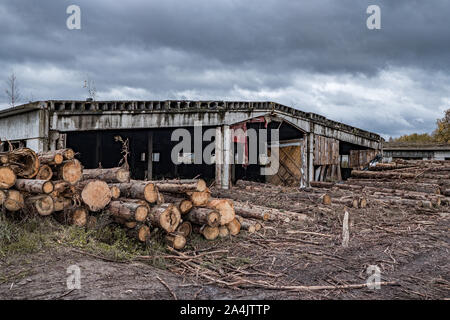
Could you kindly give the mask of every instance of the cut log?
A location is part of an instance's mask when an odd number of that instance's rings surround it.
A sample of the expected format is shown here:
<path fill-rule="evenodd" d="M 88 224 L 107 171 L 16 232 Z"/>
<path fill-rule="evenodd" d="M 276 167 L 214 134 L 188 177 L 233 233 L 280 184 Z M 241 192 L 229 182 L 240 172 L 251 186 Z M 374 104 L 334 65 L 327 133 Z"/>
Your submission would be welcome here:
<path fill-rule="evenodd" d="M 54 188 L 53 182 L 44 180 L 24 179 L 17 179 L 15 184 L 15 188 L 20 191 L 22 191 L 30 193 L 40 193 L 49 194 L 53 192 Z"/>
<path fill-rule="evenodd" d="M 248 220 L 244 220 L 244 221 L 240 223 L 241 227 L 241 229 L 247 230 L 250 233 L 255 233 L 256 229 L 254 223 Z"/>
<path fill-rule="evenodd" d="M 214 209 L 198 207 L 194 207 L 190 212 L 185 215 L 185 219 L 191 222 L 199 225 L 203 225 L 204 224 L 213 227 L 219 226 L 220 222 L 220 213 Z"/>
<path fill-rule="evenodd" d="M 0 189 L 8 189 L 15 185 L 16 179 L 16 175 L 12 169 L 8 167 L 0 167 Z"/>
<path fill-rule="evenodd" d="M 25 204 L 24 199 L 22 193 L 16 190 L 7 190 L 6 192 L 5 190 L 6 196 L 6 198 L 3 204 L 4 207 L 9 211 L 15 212 L 20 210 L 23 209 Z"/>
<path fill-rule="evenodd" d="M 166 244 L 175 249 L 179 250 L 184 248 L 186 244 L 186 238 L 181 234 L 169 234 L 165 236 L 165 238 Z"/>
<path fill-rule="evenodd" d="M 88 223 L 88 219 L 90 219 L 87 208 L 81 207 L 77 207 L 70 210 L 61 211 L 54 214 L 55 219 L 59 221 L 61 223 L 69 225 L 74 225 L 80 227 L 84 227 Z"/>
<path fill-rule="evenodd" d="M 30 196 L 25 199 L 25 202 L 28 207 L 35 209 L 38 213 L 39 215 L 43 216 L 47 216 L 53 213 L 54 211 L 54 203 L 52 197 L 48 195 L 38 195 L 36 196 Z"/>
<path fill-rule="evenodd" d="M 120 189 L 116 186 L 110 186 L 111 194 L 112 195 L 112 199 L 116 199 L 115 200 L 120 198 L 121 192 L 120 194 Z"/>
<path fill-rule="evenodd" d="M 108 183 L 126 183 L 130 182 L 130 174 L 129 170 L 127 170 L 121 167 L 115 167 L 117 168 L 99 169 L 83 169 L 83 180 L 93 179 L 97 179 L 102 180 Z"/>
<path fill-rule="evenodd" d="M 234 235 L 232 236 L 239 234 L 241 228 L 241 224 L 240 223 L 237 219 L 233 219 L 231 222 L 226 225 L 229 231 L 230 235 Z"/>
<path fill-rule="evenodd" d="M 35 179 L 40 180 L 47 180 L 45 181 L 51 180 L 51 179 L 53 176 L 53 172 L 50 166 L 46 165 L 41 165 Z"/>
<path fill-rule="evenodd" d="M 17 177 L 20 177 L 28 179 L 34 178 L 37 174 L 39 169 L 39 161 L 37 156 L 35 152 L 28 148 L 20 148 L 1 154 L 7 156 L 8 160 L 8 166 L 13 170 Z"/>
<path fill-rule="evenodd" d="M 228 229 L 227 226 L 220 226 L 218 227 L 219 229 L 219 237 L 222 238 L 230 236 L 228 235 L 230 234 Z"/>
<path fill-rule="evenodd" d="M 121 201 L 111 201 L 108 206 L 106 210 L 112 215 L 126 220 L 127 221 L 136 221 L 141 222 L 145 221 L 149 212 L 148 207 L 144 205 L 138 203 Z"/>
<path fill-rule="evenodd" d="M 172 193 L 183 194 L 189 192 L 204 192 L 207 188 L 205 181 L 202 179 L 189 179 L 191 180 L 184 179 L 181 180 L 168 180 L 152 181 L 158 188 L 160 192 L 168 193 Z"/>
<path fill-rule="evenodd" d="M 206 191 L 198 192 L 187 192 L 187 194 L 190 198 L 193 204 L 193 206 L 203 206 L 207 204 L 211 197 L 209 189 L 204 190 Z"/>
<path fill-rule="evenodd" d="M 8 155 L 5 153 L 0 153 L 0 166 L 7 165 L 9 160 L 8 159 Z"/>
<path fill-rule="evenodd" d="M 430 173 L 418 173 L 400 172 L 368 171 L 363 171 L 353 170 L 351 174 L 353 178 L 354 177 L 358 178 L 379 179 L 408 179 L 425 178 L 429 178 L 433 179 L 437 178 L 444 179 L 450 179 L 450 175 L 446 174 L 438 176 Z"/>
<path fill-rule="evenodd" d="M 311 181 L 310 184 L 311 187 L 324 188 L 331 188 L 336 184 L 333 182 L 329 182 L 315 181 Z"/>
<path fill-rule="evenodd" d="M 210 240 L 215 240 L 219 235 L 219 228 L 217 227 L 212 227 L 205 225 L 201 227 L 199 232 L 203 235 L 205 239 Z"/>
<path fill-rule="evenodd" d="M 109 184 L 111 186 L 115 186 L 119 188 L 122 197 L 145 200 L 150 203 L 154 203 L 158 201 L 159 194 L 157 189 L 153 183 L 142 181 L 132 180 L 128 183 Z"/>
<path fill-rule="evenodd" d="M 147 242 L 151 235 L 150 228 L 144 224 L 137 224 L 137 225 L 127 231 L 128 236 L 129 236 L 138 240 L 141 242 Z"/>
<path fill-rule="evenodd" d="M 73 160 L 75 156 L 75 152 L 71 149 L 69 148 L 65 148 L 67 149 L 61 149 L 50 151 L 45 152 L 38 155 L 41 164 L 55 165 L 59 165 L 60 164 L 65 160 Z"/>
<path fill-rule="evenodd" d="M 438 184 L 422 183 L 406 183 L 399 181 L 375 179 L 352 179 L 347 180 L 346 184 L 336 184 L 336 187 L 341 188 L 345 188 L 344 186 L 348 185 L 361 186 L 367 186 L 375 188 L 384 188 L 404 190 L 420 192 L 428 193 L 433 194 L 440 194 L 440 187 Z"/>
<path fill-rule="evenodd" d="M 148 216 L 147 221 L 150 225 L 164 229 L 166 232 L 171 233 L 175 231 L 181 221 L 181 215 L 178 209 L 172 204 L 164 203 L 165 204 L 158 205 L 152 208 Z"/>
<path fill-rule="evenodd" d="M 103 209 L 110 203 L 111 199 L 111 192 L 109 187 L 107 183 L 103 181 L 99 180 L 90 180 L 83 189 L 81 193 L 81 197 L 84 203 L 88 206 L 89 210 L 95 212 L 99 211 Z"/>
<path fill-rule="evenodd" d="M 177 206 L 177 208 L 181 211 L 179 212 L 183 215 L 187 213 L 193 208 L 193 204 L 191 200 L 176 197 L 169 195 L 164 195 L 164 202 L 171 203 L 172 203 Z"/>
<path fill-rule="evenodd" d="M 221 225 L 225 225 L 229 223 L 233 220 L 235 219 L 235 209 L 233 208 L 232 201 L 228 199 L 212 199 L 207 203 L 207 207 L 215 210 L 219 212 L 220 216 L 220 220 L 219 224 Z"/>
<path fill-rule="evenodd" d="M 64 157 L 62 154 L 58 153 L 55 151 L 50 151 L 48 152 L 42 153 L 38 155 L 39 161 L 41 165 L 60 165 L 64 161 Z"/>
<path fill-rule="evenodd" d="M 72 185 L 74 185 L 82 179 L 82 168 L 81 164 L 78 160 L 74 159 L 70 160 L 64 161 L 62 165 L 58 167 L 58 178 L 63 180 L 67 182 Z"/>
<path fill-rule="evenodd" d="M 252 218 L 261 220 L 266 221 L 270 219 L 270 209 L 268 208 L 260 207 L 241 202 L 236 202 L 235 200 L 234 204 L 235 214 L 239 215 L 246 218 Z M 268 210 L 263 210 L 266 209 Z"/>
<path fill-rule="evenodd" d="M 184 222 L 180 224 L 176 231 L 178 233 L 182 235 L 186 238 L 187 238 L 191 235 L 192 231 L 192 226 L 190 222 L 188 221 L 184 221 Z"/>

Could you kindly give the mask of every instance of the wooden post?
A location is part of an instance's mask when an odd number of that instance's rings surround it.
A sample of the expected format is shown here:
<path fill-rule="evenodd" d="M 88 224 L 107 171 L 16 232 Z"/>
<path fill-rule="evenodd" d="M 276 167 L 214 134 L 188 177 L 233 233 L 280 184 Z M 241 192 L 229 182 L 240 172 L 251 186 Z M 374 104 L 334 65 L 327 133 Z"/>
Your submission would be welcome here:
<path fill-rule="evenodd" d="M 152 164 L 153 160 L 153 133 L 154 132 L 150 131 L 148 133 L 148 143 L 147 162 L 147 180 L 152 180 L 153 174 L 152 175 L 153 168 Z"/>
<path fill-rule="evenodd" d="M 215 180 L 216 186 L 221 187 L 222 185 L 221 180 L 222 176 L 223 154 L 223 138 L 222 129 L 219 125 L 217 128 L 216 126 L 215 145 L 215 168 L 216 166 L 215 175 Z"/>
<path fill-rule="evenodd" d="M 223 125 L 223 159 L 222 176 L 221 180 L 222 184 L 222 189 L 229 189 L 231 184 L 230 182 L 231 178 L 231 166 L 233 159 L 234 154 L 233 153 L 231 134 L 231 130 L 229 125 Z"/>
<path fill-rule="evenodd" d="M 309 133 L 307 138 L 307 142 L 308 148 L 307 147 L 308 153 L 307 161 L 308 163 L 307 165 L 308 169 L 308 185 L 309 187 L 309 182 L 317 180 L 314 175 L 314 135 L 313 133 Z"/>

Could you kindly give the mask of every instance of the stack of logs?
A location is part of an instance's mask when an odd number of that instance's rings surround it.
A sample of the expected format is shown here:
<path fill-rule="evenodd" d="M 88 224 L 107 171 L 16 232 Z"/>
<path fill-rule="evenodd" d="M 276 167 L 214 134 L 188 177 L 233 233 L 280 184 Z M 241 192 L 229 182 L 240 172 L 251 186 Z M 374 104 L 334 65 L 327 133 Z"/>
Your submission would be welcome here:
<path fill-rule="evenodd" d="M 450 204 L 450 164 L 446 161 L 418 160 L 399 160 L 389 163 L 379 163 L 364 171 L 352 170 L 351 178 L 342 183 L 320 182 L 311 182 L 311 186 L 332 190 L 364 195 L 368 202 L 375 205 L 396 206 L 405 206 L 427 208 L 438 207 Z"/>
<path fill-rule="evenodd" d="M 7 152 L 0 153 L 0 206 L 12 213 L 37 214 L 44 216 L 52 215 L 55 219 L 63 223 L 91 227 L 97 226 L 97 215 L 102 212 L 108 214 L 112 220 L 126 228 L 129 235 L 143 242 L 147 242 L 153 233 L 159 230 L 163 232 L 166 243 L 177 249 L 183 248 L 192 231 L 198 233 L 210 240 L 231 235 L 237 235 L 241 228 L 253 233 L 261 228 L 262 224 L 252 219 L 268 220 L 268 214 L 240 206 L 236 209 L 243 215 L 236 215 L 235 203 L 229 199 L 211 198 L 211 193 L 203 179 L 149 181 L 131 180 L 129 170 L 120 167 L 107 169 L 84 169 L 71 149 L 65 149 L 36 154 L 31 149 L 23 148 Z"/>

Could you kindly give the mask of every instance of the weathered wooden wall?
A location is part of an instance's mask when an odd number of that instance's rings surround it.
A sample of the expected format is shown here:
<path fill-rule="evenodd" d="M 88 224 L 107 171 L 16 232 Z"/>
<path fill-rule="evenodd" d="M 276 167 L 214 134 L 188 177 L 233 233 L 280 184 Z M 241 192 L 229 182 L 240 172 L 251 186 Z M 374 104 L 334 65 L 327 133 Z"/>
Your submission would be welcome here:
<path fill-rule="evenodd" d="M 339 142 L 338 140 L 321 136 L 315 135 L 314 140 L 314 165 L 335 165 L 339 164 Z"/>
<path fill-rule="evenodd" d="M 361 168 L 367 166 L 370 162 L 370 161 L 374 159 L 377 153 L 377 150 L 367 149 L 369 150 L 351 150 L 350 152 L 349 163 L 349 167 L 352 168 Z"/>

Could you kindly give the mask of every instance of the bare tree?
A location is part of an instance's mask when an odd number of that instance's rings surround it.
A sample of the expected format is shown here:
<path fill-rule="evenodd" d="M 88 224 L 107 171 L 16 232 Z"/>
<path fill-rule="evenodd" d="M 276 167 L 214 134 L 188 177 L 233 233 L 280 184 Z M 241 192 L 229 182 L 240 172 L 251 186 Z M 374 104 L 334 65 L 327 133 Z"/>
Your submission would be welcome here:
<path fill-rule="evenodd" d="M 9 102 L 10 106 L 13 107 L 22 99 L 18 84 L 18 82 L 16 76 L 14 72 L 12 72 L 12 73 L 8 78 L 6 82 L 7 84 L 7 88 L 5 91 L 7 95 Z"/>
<path fill-rule="evenodd" d="M 86 88 L 88 92 L 90 98 L 94 101 L 96 100 L 96 95 L 97 93 L 94 80 L 90 79 L 90 77 L 86 77 L 88 78 L 84 81 L 84 85 L 83 88 Z"/>

